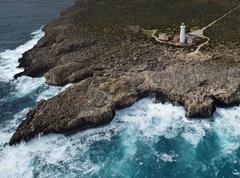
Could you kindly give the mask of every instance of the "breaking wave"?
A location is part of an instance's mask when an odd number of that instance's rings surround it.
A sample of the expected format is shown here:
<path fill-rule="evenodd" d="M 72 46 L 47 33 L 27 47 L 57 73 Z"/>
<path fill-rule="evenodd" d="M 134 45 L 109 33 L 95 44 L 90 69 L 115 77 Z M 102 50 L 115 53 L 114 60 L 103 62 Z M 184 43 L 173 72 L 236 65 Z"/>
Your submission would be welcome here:
<path fill-rule="evenodd" d="M 55 87 L 46 85 L 44 78 L 37 78 L 21 77 L 16 80 L 12 80 L 15 73 L 22 71 L 17 66 L 17 61 L 23 53 L 33 47 L 44 34 L 41 30 L 32 33 L 33 39 L 14 50 L 10 50 L 0 53 L 0 69 L 1 73 L 0 80 L 6 86 L 7 92 L 0 99 L 0 112 L 3 112 L 0 124 L 0 177 L 4 175 L 5 178 L 26 177 L 39 177 L 43 178 L 48 177 L 160 177 L 238 177 L 240 174 L 240 163 L 239 159 L 240 153 L 240 107 L 235 107 L 227 109 L 220 109 L 219 107 L 211 120 L 188 120 L 185 116 L 185 112 L 183 107 L 168 104 L 156 103 L 154 97 L 142 99 L 130 107 L 117 112 L 115 117 L 109 125 L 102 127 L 87 130 L 67 137 L 62 135 L 54 135 L 40 136 L 27 143 L 22 143 L 13 147 L 8 146 L 8 142 L 19 124 L 25 117 L 28 111 L 41 99 L 49 99 L 70 86 L 62 87 Z"/>
<path fill-rule="evenodd" d="M 60 135 L 49 135 L 36 138 L 30 142 L 11 147 L 7 145 L 11 133 L 7 134 L 1 130 L 0 169 L 0 173 L 9 177 L 100 177 L 140 177 L 151 174 L 155 175 L 177 177 L 184 174 L 184 177 L 194 177 L 200 174 L 218 176 L 222 174 L 225 164 L 230 164 L 233 166 L 228 168 L 232 176 L 237 176 L 239 169 L 239 156 L 240 124 L 239 107 L 228 109 L 217 109 L 217 110 L 212 120 L 189 120 L 185 118 L 184 111 L 182 107 L 169 104 L 155 103 L 153 98 L 146 98 L 139 101 L 132 106 L 128 108 L 118 111 L 113 121 L 107 126 L 89 130 L 67 137 Z M 26 112 L 24 111 L 15 115 L 15 120 L 24 116 Z M 169 166 L 176 169 L 174 170 L 165 169 Z M 193 171 L 185 171 L 191 168 Z M 146 171 L 150 168 L 151 172 Z"/>
<path fill-rule="evenodd" d="M 36 45 L 39 40 L 40 39 L 44 36 L 44 32 L 40 29 L 32 33 L 32 39 L 29 41 L 13 50 L 7 50 L 3 52 L 0 53 L 0 69 L 1 73 L 0 77 L 0 81 L 7 81 L 12 80 L 14 75 L 17 73 L 21 72 L 22 70 L 21 68 L 17 68 L 18 64 L 18 59 L 21 58 L 23 53 L 31 49 L 35 45 Z"/>

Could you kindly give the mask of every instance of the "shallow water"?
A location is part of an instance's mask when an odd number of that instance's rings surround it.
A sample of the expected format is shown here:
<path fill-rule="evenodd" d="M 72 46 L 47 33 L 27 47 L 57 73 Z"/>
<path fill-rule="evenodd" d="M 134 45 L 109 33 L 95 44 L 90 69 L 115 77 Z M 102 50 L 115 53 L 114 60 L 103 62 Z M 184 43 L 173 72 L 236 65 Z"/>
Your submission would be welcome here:
<path fill-rule="evenodd" d="M 25 117 L 29 109 L 35 105 L 38 100 L 50 98 L 68 87 L 55 87 L 44 84 L 44 78 L 36 78 L 22 77 L 17 80 L 12 80 L 13 75 L 21 70 L 17 68 L 17 60 L 24 52 L 33 47 L 44 34 L 41 30 L 34 31 L 58 14 L 60 7 L 64 6 L 66 2 L 57 0 L 50 2 L 50 6 L 42 7 L 42 1 L 26 1 L 27 5 L 41 6 L 40 10 L 44 11 L 56 7 L 51 16 L 47 13 L 29 20 L 40 19 L 35 23 L 39 25 L 36 29 L 34 24 L 22 29 L 26 35 L 18 37 L 19 29 L 9 26 L 17 37 L 11 36 L 12 32 L 6 29 L 4 33 L 10 36 L 1 41 L 0 46 L 2 50 L 0 54 L 0 177 L 6 178 L 33 177 L 39 177 L 43 178 L 50 177 L 124 177 L 128 178 L 157 177 L 169 177 L 184 178 L 197 177 L 201 178 L 214 177 L 240 177 L 240 107 L 225 109 L 218 109 L 211 120 L 186 120 L 184 108 L 168 104 L 156 103 L 154 97 L 142 99 L 129 108 L 118 111 L 113 121 L 107 126 L 89 130 L 66 137 L 62 135 L 54 135 L 40 136 L 27 143 L 23 143 L 9 148 L 8 142 L 18 125 Z M 0 13 L 2 13 L 3 5 L 10 5 L 4 0 L 0 2 Z M 34 16 L 39 13 L 36 8 L 30 11 Z M 11 14 L 10 18 L 17 17 L 19 13 Z M 10 2 L 21 3 L 15 0 Z M 26 20 L 26 16 L 20 20 Z M 20 44 L 21 40 L 26 40 Z"/>

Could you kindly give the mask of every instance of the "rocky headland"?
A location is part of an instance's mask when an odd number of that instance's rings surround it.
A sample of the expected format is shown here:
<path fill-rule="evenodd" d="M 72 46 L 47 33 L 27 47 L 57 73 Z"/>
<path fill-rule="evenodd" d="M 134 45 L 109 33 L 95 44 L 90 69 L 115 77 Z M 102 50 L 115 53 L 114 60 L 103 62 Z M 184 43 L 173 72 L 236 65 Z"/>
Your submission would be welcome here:
<path fill-rule="evenodd" d="M 179 1 L 157 0 L 148 1 L 140 0 L 85 0 L 77 0 L 73 6 L 63 11 L 59 18 L 44 27 L 45 35 L 34 48 L 27 52 L 19 59 L 20 67 L 24 67 L 24 71 L 14 77 L 25 75 L 33 77 L 44 76 L 48 84 L 61 86 L 70 83 L 74 83 L 74 85 L 47 101 L 43 100 L 38 103 L 36 107 L 29 111 L 25 120 L 21 123 L 10 141 L 10 145 L 29 140 L 38 134 L 59 133 L 68 134 L 81 130 L 106 124 L 112 121 L 116 110 L 129 106 L 141 98 L 154 94 L 163 101 L 167 101 L 184 106 L 186 111 L 186 116 L 190 118 L 207 118 L 212 116 L 217 106 L 224 107 L 240 104 L 240 52 L 239 48 L 240 38 L 239 20 L 240 10 L 238 9 L 207 30 L 205 35 L 211 39 L 209 43 L 197 56 L 187 55 L 195 50 L 197 46 L 175 46 L 161 44 L 144 33 L 145 29 L 160 29 L 175 32 L 179 31 L 179 26 L 183 20 L 191 27 L 203 27 L 238 5 L 239 1 L 196 0 L 192 1 L 184 0 Z"/>

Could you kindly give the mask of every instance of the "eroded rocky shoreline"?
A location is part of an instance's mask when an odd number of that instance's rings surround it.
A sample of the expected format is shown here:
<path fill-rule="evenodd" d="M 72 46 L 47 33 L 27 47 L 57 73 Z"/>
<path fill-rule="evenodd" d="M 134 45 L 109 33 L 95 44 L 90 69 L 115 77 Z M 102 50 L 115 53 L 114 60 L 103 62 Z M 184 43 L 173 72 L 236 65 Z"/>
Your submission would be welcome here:
<path fill-rule="evenodd" d="M 129 106 L 142 97 L 154 94 L 163 99 L 176 104 L 184 105 L 186 112 L 186 116 L 190 118 L 211 117 L 217 106 L 225 107 L 240 104 L 240 60 L 238 48 L 240 44 L 235 41 L 228 41 L 223 48 L 222 45 L 226 39 L 216 40 L 215 33 L 211 37 L 213 42 L 203 51 L 201 56 L 196 58 L 188 58 L 187 54 L 194 49 L 160 44 L 144 35 L 140 29 L 145 28 L 161 28 L 168 29 L 172 27 L 177 29 L 181 19 L 188 18 L 188 13 L 179 18 L 173 20 L 174 16 L 165 12 L 159 13 L 159 9 L 153 7 L 164 4 L 164 1 L 157 0 L 146 3 L 145 1 L 133 1 L 129 2 L 109 0 L 95 1 L 96 0 L 86 1 L 77 0 L 74 6 L 64 11 L 59 18 L 47 25 L 44 29 L 46 34 L 33 49 L 25 53 L 19 61 L 21 66 L 25 69 L 23 73 L 17 74 L 16 78 L 24 74 L 33 77 L 44 75 L 48 84 L 55 85 L 64 85 L 68 83 L 74 83 L 74 85 L 58 95 L 49 100 L 39 102 L 36 107 L 29 112 L 26 119 L 20 125 L 10 141 L 10 146 L 24 140 L 28 140 L 41 133 L 45 134 L 52 133 L 69 133 L 88 128 L 107 124 L 112 120 L 115 114 L 115 110 Z M 198 16 L 194 17 L 188 21 L 195 20 L 194 24 L 188 23 L 192 26 L 200 26 L 208 23 L 219 15 L 236 6 L 238 2 L 224 3 L 218 3 L 213 0 L 210 3 L 213 9 L 220 8 L 223 12 L 209 9 L 212 13 L 207 18 L 203 18 L 204 14 L 200 14 L 200 9 L 193 13 L 199 12 Z M 197 5 L 208 6 L 209 1 L 199 1 L 195 0 L 186 7 L 183 2 L 174 4 L 179 13 L 192 8 Z M 232 18 L 240 16 L 239 9 Z M 169 18 L 167 22 L 163 21 L 164 18 Z M 162 20 L 156 23 L 158 17 Z M 231 28 L 231 32 L 236 32 Z"/>

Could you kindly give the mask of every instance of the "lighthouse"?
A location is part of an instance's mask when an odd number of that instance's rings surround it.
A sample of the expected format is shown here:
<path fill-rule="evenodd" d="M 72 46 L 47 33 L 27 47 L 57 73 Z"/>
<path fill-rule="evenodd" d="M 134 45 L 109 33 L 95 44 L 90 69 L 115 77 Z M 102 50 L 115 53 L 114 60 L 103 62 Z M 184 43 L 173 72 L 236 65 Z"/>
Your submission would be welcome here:
<path fill-rule="evenodd" d="M 182 23 L 182 25 L 180 27 L 180 44 L 184 44 L 186 39 L 186 27 L 184 23 Z"/>

